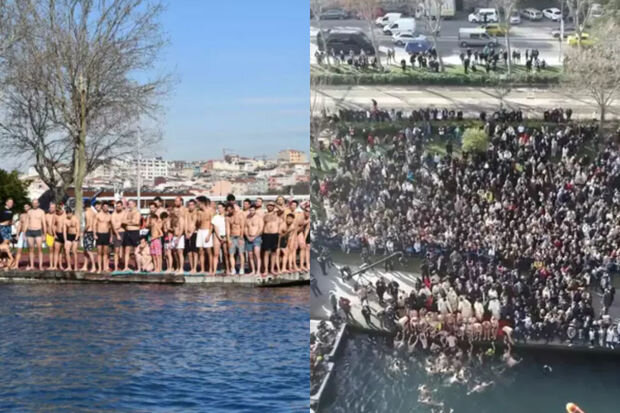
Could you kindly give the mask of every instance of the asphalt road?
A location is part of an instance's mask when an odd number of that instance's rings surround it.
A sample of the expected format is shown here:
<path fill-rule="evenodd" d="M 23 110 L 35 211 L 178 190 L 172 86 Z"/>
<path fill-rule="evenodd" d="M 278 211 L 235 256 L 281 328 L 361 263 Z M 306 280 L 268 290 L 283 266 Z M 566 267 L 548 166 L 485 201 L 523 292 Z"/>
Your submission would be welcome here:
<path fill-rule="evenodd" d="M 340 108 L 346 108 L 368 110 L 371 106 L 371 99 L 376 99 L 379 107 L 385 109 L 408 110 L 431 107 L 461 110 L 467 114 L 476 114 L 481 111 L 494 111 L 499 108 L 500 102 L 497 89 L 477 87 L 405 86 L 331 86 L 311 91 L 311 107 L 317 112 L 324 108 L 328 111 L 334 111 Z M 527 118 L 541 118 L 544 110 L 558 107 L 571 108 L 575 119 L 588 119 L 597 118 L 597 106 L 592 99 L 558 89 L 514 88 L 504 99 L 504 106 L 511 109 L 521 109 Z M 620 119 L 620 108 L 617 101 L 608 111 L 606 119 Z"/>
<path fill-rule="evenodd" d="M 546 20 L 533 22 L 523 19 L 521 24 L 511 27 L 511 47 L 521 50 L 523 58 L 525 49 L 538 49 L 542 57 L 550 64 L 559 64 L 559 40 L 552 37 L 551 30 L 557 28 L 560 24 Z M 459 45 L 457 37 L 459 28 L 466 27 L 478 27 L 480 24 L 469 23 L 465 17 L 461 17 L 442 21 L 440 37 L 438 39 L 438 50 L 443 56 L 450 57 L 458 56 L 462 50 Z M 323 29 L 338 27 L 355 27 L 363 30 L 368 34 L 368 24 L 362 20 L 322 20 L 320 23 Z M 395 46 L 394 47 L 391 36 L 383 35 L 381 27 L 374 26 L 375 34 L 380 47 L 393 47 L 398 51 L 404 48 Z M 428 35 L 428 31 L 423 19 L 416 19 L 416 31 Z M 315 42 L 315 36 L 318 29 L 318 24 L 317 20 L 311 20 L 311 41 Z M 504 37 L 498 37 L 500 45 L 504 46 Z M 562 47 L 567 47 L 565 43 Z"/>

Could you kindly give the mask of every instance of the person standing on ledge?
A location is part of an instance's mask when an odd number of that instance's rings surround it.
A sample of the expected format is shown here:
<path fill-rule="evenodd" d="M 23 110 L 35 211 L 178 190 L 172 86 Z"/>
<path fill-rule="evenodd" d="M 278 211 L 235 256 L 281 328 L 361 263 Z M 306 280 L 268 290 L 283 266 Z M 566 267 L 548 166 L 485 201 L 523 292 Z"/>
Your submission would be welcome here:
<path fill-rule="evenodd" d="M 65 222 L 65 216 L 63 208 L 60 205 L 56 210 L 52 222 L 52 231 L 55 235 L 53 248 L 52 267 L 49 269 L 59 270 L 63 270 L 61 250 L 64 246 L 64 236 L 63 234 Z"/>
<path fill-rule="evenodd" d="M 28 213 L 26 224 L 26 237 L 28 241 L 29 251 L 29 265 L 26 270 L 34 270 L 34 251 L 36 246 L 38 254 L 39 264 L 39 270 L 43 271 L 43 258 L 42 249 L 43 235 L 47 233 L 45 214 L 41 208 L 40 210 L 38 200 L 34 200 L 32 203 L 33 208 Z"/>
<path fill-rule="evenodd" d="M 115 210 L 112 214 L 111 220 L 112 228 L 112 240 L 111 242 L 114 249 L 114 271 L 118 271 L 119 261 L 122 256 L 123 258 L 123 246 L 125 230 L 123 224 L 126 218 L 126 213 L 122 201 L 117 201 Z"/>
<path fill-rule="evenodd" d="M 279 229 L 280 219 L 274 209 L 276 204 L 272 201 L 269 201 L 267 205 L 267 213 L 264 214 L 264 223 L 263 246 L 264 255 L 263 256 L 264 270 L 262 275 L 268 275 L 266 273 L 279 274 L 277 254 L 278 249 Z M 271 270 L 269 267 L 271 257 Z"/>
<path fill-rule="evenodd" d="M 24 204 L 24 212 L 20 214 L 18 223 L 17 234 L 17 251 L 13 266 L 14 269 L 19 269 L 19 265 L 21 257 L 22 250 L 27 247 L 27 243 L 26 234 L 27 226 L 28 212 L 31 208 L 30 204 Z"/>
<path fill-rule="evenodd" d="M 0 213 L 0 237 L 5 240 L 7 240 L 10 242 L 12 234 L 13 210 L 14 202 L 12 198 L 8 198 L 5 203 L 4 208 Z"/>
<path fill-rule="evenodd" d="M 94 251 L 96 247 L 95 242 L 94 230 L 96 213 L 100 208 L 100 203 L 98 200 L 95 204 L 95 209 L 94 211 L 91 205 L 85 206 L 85 225 L 83 238 L 84 260 L 83 266 L 81 270 L 87 272 L 88 270 L 88 263 L 90 260 L 91 266 L 91 272 L 96 272 L 96 259 Z"/>
<path fill-rule="evenodd" d="M 134 253 L 134 259 L 138 259 L 135 256 L 135 252 L 140 242 L 140 224 L 141 218 L 140 213 L 136 208 L 136 201 L 131 199 L 128 203 L 128 209 L 125 216 L 125 232 L 123 242 L 123 246 L 125 250 L 124 269 L 123 271 L 130 271 L 129 265 L 131 253 Z M 136 269 L 137 267 L 137 260 L 136 262 Z"/>
<path fill-rule="evenodd" d="M 108 209 L 108 204 L 104 203 L 100 208 L 95 218 L 95 238 L 97 246 L 97 256 L 98 269 L 97 273 L 108 272 L 109 270 L 109 247 L 111 239 L 112 226 L 111 221 L 111 216 Z"/>
<path fill-rule="evenodd" d="M 72 208 L 66 207 L 66 216 L 63 227 L 63 235 L 65 251 L 67 263 L 67 271 L 72 271 L 71 260 L 71 254 L 73 254 L 73 269 L 78 270 L 78 249 L 80 234 L 81 232 L 79 220 L 73 213 Z"/>
<path fill-rule="evenodd" d="M 250 275 L 260 274 L 261 263 L 260 250 L 261 252 L 262 239 L 261 235 L 263 231 L 264 222 L 256 213 L 256 207 L 253 203 L 250 207 L 245 224 L 245 243 L 251 270 Z"/>

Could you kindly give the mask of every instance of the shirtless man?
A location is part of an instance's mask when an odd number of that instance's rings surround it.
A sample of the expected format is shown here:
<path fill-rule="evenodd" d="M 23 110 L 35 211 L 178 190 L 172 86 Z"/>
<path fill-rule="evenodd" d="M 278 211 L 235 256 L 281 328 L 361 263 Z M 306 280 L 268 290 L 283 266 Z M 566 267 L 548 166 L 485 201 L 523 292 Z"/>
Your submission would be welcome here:
<path fill-rule="evenodd" d="M 197 269 L 198 259 L 198 243 L 197 226 L 199 211 L 196 207 L 196 201 L 192 199 L 193 200 L 188 201 L 188 206 L 186 215 L 185 230 L 185 241 L 186 239 L 185 248 L 188 256 L 190 267 L 190 273 L 195 274 Z"/>
<path fill-rule="evenodd" d="M 213 239 L 213 257 L 215 270 L 217 270 L 218 262 L 220 256 L 220 252 L 222 252 L 223 259 L 225 263 L 225 274 L 230 274 L 230 266 L 229 261 L 226 231 L 226 213 L 224 204 L 220 203 L 217 206 L 216 214 L 212 217 Z"/>
<path fill-rule="evenodd" d="M 91 272 L 96 272 L 96 260 L 94 252 L 96 248 L 94 235 L 95 227 L 95 219 L 96 215 L 101 209 L 101 204 L 98 200 L 95 204 L 95 210 L 90 206 L 85 206 L 85 225 L 83 239 L 83 248 L 86 253 L 82 271 L 88 271 L 88 262 L 91 261 Z"/>
<path fill-rule="evenodd" d="M 47 246 L 49 251 L 50 261 L 50 270 L 53 265 L 53 249 L 55 236 L 54 235 L 54 227 L 53 222 L 56 212 L 56 204 L 51 201 L 48 211 L 45 215 L 46 227 L 46 231 L 44 240 Z"/>
<path fill-rule="evenodd" d="M 74 261 L 73 269 L 77 270 L 78 266 L 78 252 L 77 252 L 81 230 L 78 218 L 73 213 L 72 208 L 66 207 L 63 229 L 63 235 L 67 266 L 66 271 L 72 271 L 71 262 L 71 252 L 73 255 L 73 263 Z"/>
<path fill-rule="evenodd" d="M 295 199 L 290 202 L 290 210 L 295 216 L 295 223 L 297 226 L 297 233 L 295 247 L 293 254 L 295 263 L 295 267 L 297 271 L 305 271 L 305 251 L 306 247 L 305 236 L 305 219 L 303 211 L 299 210 L 298 203 Z M 299 267 L 297 264 L 297 251 L 299 251 Z"/>
<path fill-rule="evenodd" d="M 310 229 L 310 208 L 309 204 L 304 207 L 303 215 L 304 219 L 303 233 L 300 235 L 304 238 L 303 248 L 300 248 L 300 263 L 303 259 L 303 264 L 300 264 L 302 271 L 310 271 L 310 254 L 311 250 Z"/>
<path fill-rule="evenodd" d="M 235 259 L 235 255 L 238 251 L 240 265 L 239 270 L 239 274 L 243 276 L 245 267 L 244 250 L 244 239 L 245 217 L 244 211 L 236 210 L 233 204 L 229 203 L 226 209 L 227 215 L 226 228 L 227 240 L 229 248 L 231 276 L 232 275 L 236 274 Z"/>
<path fill-rule="evenodd" d="M 111 215 L 109 212 L 109 208 L 107 203 L 103 203 L 103 204 L 95 217 L 95 238 L 97 246 L 97 258 L 98 268 L 97 273 L 105 272 L 109 271 L 109 248 L 111 240 L 112 225 L 111 222 Z"/>
<path fill-rule="evenodd" d="M 140 225 L 141 217 L 140 212 L 136 209 L 136 200 L 130 200 L 128 203 L 128 208 L 126 212 L 124 221 L 125 233 L 123 239 L 123 245 L 125 252 L 124 263 L 124 267 L 123 271 L 130 271 L 129 267 L 131 254 L 134 253 L 134 260 L 136 260 L 135 252 L 140 242 Z M 135 261 L 136 267 L 137 269 L 137 261 Z"/>
<path fill-rule="evenodd" d="M 161 240 L 163 236 L 163 223 L 159 216 L 154 212 L 150 214 L 149 225 L 149 229 L 151 237 L 150 252 L 153 258 L 154 272 L 162 272 L 163 267 L 162 254 L 163 253 Z"/>
<path fill-rule="evenodd" d="M 261 260 L 260 253 L 262 241 L 262 235 L 264 226 L 264 222 L 256 213 L 256 209 L 255 205 L 251 205 L 245 223 L 245 248 L 248 253 L 248 258 L 250 261 L 250 265 L 251 271 L 249 275 L 260 274 L 261 266 Z"/>
<path fill-rule="evenodd" d="M 199 205 L 199 210 L 197 218 L 198 223 L 197 240 L 197 246 L 199 250 L 200 271 L 201 273 L 205 272 L 205 251 L 206 249 L 208 260 L 208 271 L 211 275 L 215 275 L 215 269 L 213 267 L 213 226 L 212 222 L 214 214 L 213 210 L 211 207 L 211 201 L 202 195 L 197 198 Z"/>
<path fill-rule="evenodd" d="M 18 269 L 20 261 L 23 248 L 27 247 L 26 232 L 27 228 L 27 224 L 28 212 L 31 208 L 30 204 L 24 204 L 24 213 L 20 214 L 18 223 L 17 232 L 17 251 L 13 266 L 13 268 Z"/>
<path fill-rule="evenodd" d="M 279 270 L 278 269 L 279 265 L 277 257 L 279 233 L 280 220 L 275 209 L 275 203 L 271 201 L 267 204 L 267 211 L 263 217 L 264 222 L 263 245 L 263 254 L 264 270 L 262 275 L 266 275 L 269 271 L 273 274 L 278 274 Z M 271 269 L 269 269 L 270 257 L 271 259 Z"/>
<path fill-rule="evenodd" d="M 123 246 L 125 231 L 123 224 L 126 222 L 126 213 L 122 201 L 117 201 L 115 209 L 111 216 L 112 232 L 112 240 L 111 242 L 114 249 L 114 271 L 118 271 L 119 260 L 123 255 Z"/>
<path fill-rule="evenodd" d="M 28 241 L 29 251 L 29 260 L 30 264 L 25 270 L 34 270 L 34 249 L 37 248 L 39 261 L 39 270 L 43 271 L 43 260 L 42 249 L 43 235 L 47 233 L 46 219 L 45 214 L 41 208 L 40 210 L 38 200 L 34 200 L 32 203 L 33 208 L 28 211 L 26 226 L 26 237 Z"/>
<path fill-rule="evenodd" d="M 173 210 L 173 215 L 171 221 L 171 225 L 173 233 L 173 237 L 172 241 L 173 247 L 173 252 L 176 256 L 178 265 L 177 273 L 181 275 L 184 271 L 184 260 L 185 236 L 186 215 L 187 211 L 183 204 L 183 200 L 180 196 L 175 199 L 175 206 Z"/>
<path fill-rule="evenodd" d="M 288 213 L 284 221 L 281 221 L 279 233 L 280 234 L 279 245 L 280 249 L 283 253 L 280 268 L 280 273 L 289 273 L 294 271 L 296 267 L 295 253 L 296 233 L 295 217 L 293 213 Z"/>
<path fill-rule="evenodd" d="M 61 249 L 64 245 L 64 233 L 65 217 L 64 210 L 60 207 L 58 207 L 51 223 L 53 228 L 52 231 L 55 235 L 53 247 L 53 254 L 51 257 L 51 265 L 50 270 L 54 270 L 56 269 L 63 270 L 62 263 Z M 66 248 L 65 253 L 66 255 Z"/>

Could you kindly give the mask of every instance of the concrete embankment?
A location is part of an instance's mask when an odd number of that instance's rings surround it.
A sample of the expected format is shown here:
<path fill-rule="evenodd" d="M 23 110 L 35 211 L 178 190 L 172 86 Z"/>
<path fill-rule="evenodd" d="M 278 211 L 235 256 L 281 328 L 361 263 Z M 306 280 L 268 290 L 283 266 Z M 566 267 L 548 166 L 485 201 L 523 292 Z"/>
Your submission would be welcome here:
<path fill-rule="evenodd" d="M 220 274 L 214 276 L 197 274 L 142 273 L 133 272 L 127 273 L 92 273 L 77 271 L 8 271 L 0 273 L 0 283 L 127 283 L 150 284 L 199 284 L 241 286 L 252 287 L 282 287 L 309 284 L 310 277 L 308 273 L 303 272 L 297 273 L 264 276 L 244 275 L 231 276 Z"/>

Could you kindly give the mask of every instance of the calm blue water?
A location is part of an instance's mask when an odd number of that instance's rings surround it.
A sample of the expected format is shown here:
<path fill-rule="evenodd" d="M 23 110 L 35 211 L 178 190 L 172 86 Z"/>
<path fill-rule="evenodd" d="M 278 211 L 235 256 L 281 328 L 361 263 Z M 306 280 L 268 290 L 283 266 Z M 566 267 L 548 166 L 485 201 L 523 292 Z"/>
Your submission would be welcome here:
<path fill-rule="evenodd" d="M 414 355 L 397 354 L 385 338 L 353 333 L 346 342 L 341 355 L 336 364 L 336 373 L 329 389 L 329 401 L 320 413 L 380 412 L 401 413 L 424 413 L 432 411 L 430 407 L 418 403 L 418 386 L 424 384 L 433 390 L 435 400 L 443 402 L 446 406 L 445 413 L 451 408 L 457 413 L 566 413 L 565 406 L 568 401 L 577 403 L 586 413 L 615 413 L 620 411 L 618 400 L 620 385 L 620 359 L 590 355 L 579 355 L 575 353 L 542 351 L 517 354 L 525 360 L 511 370 L 500 372 L 493 370 L 500 365 L 499 360 L 473 370 L 473 377 L 486 381 L 493 380 L 495 384 L 483 392 L 467 395 L 467 387 L 463 385 L 449 384 L 442 378 L 426 374 Z M 552 366 L 552 373 L 544 373 L 544 364 Z M 401 363 L 402 367 L 394 369 L 396 359 Z"/>
<path fill-rule="evenodd" d="M 309 294 L 307 288 L 268 289 L 238 289 L 195 286 L 76 285 L 0 285 L 0 411 L 91 412 L 276 412 L 309 411 Z"/>

